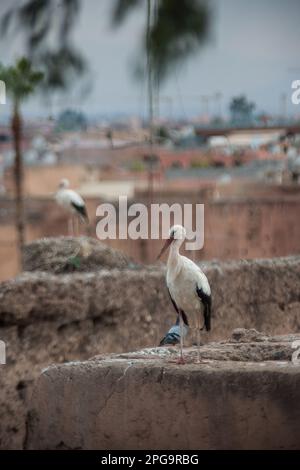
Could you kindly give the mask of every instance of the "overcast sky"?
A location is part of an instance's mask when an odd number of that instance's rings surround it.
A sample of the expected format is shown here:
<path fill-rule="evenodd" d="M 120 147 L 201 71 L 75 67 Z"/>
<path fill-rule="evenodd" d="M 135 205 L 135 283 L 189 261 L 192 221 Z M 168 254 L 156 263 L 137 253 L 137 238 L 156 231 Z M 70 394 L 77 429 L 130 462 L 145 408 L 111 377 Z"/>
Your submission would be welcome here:
<path fill-rule="evenodd" d="M 278 114 L 280 107 L 280 96 L 285 92 L 288 96 L 288 112 L 294 115 L 300 113 L 300 106 L 290 105 L 291 85 L 292 80 L 300 78 L 300 0 L 215 0 L 214 30 L 210 43 L 195 56 L 190 59 L 164 86 L 161 91 L 162 97 L 173 97 L 173 109 L 162 100 L 161 107 L 163 113 L 195 115 L 203 113 L 202 95 L 212 96 L 219 91 L 223 93 L 222 108 L 225 115 L 231 97 L 243 93 L 256 103 L 258 109 Z M 132 62 L 138 50 L 142 30 L 144 23 L 145 11 L 141 10 L 129 17 L 127 22 L 119 29 L 111 29 L 109 19 L 112 0 L 82 0 L 81 14 L 74 33 L 75 42 L 85 56 L 90 67 L 92 88 L 87 98 L 65 99 L 60 105 L 56 103 L 55 112 L 62 106 L 71 105 L 84 111 L 99 114 L 125 112 L 136 114 L 145 111 L 145 86 L 135 81 L 130 71 Z M 0 50 L 0 60 L 6 64 L 22 53 L 20 38 L 16 37 L 14 41 L 5 42 L 1 39 Z M 31 113 L 48 114 L 44 104 L 32 100 L 26 106 L 26 112 Z M 0 0 L 0 16 L 5 10 L 14 0 Z M 215 109 L 212 101 L 211 110 Z"/>

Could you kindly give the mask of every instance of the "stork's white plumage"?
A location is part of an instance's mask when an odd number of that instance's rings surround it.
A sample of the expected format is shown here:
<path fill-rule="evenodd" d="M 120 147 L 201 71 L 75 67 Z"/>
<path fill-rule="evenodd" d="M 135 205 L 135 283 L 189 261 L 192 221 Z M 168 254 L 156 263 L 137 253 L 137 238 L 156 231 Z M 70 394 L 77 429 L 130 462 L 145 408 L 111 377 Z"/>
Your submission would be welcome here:
<path fill-rule="evenodd" d="M 82 198 L 78 193 L 73 190 L 69 189 L 69 181 L 63 178 L 59 184 L 58 190 L 55 195 L 55 198 L 58 204 L 69 212 L 71 216 L 76 215 L 80 218 L 83 222 L 88 223 L 88 216 L 84 200 Z M 72 226 L 74 231 L 73 221 L 71 219 Z"/>
<path fill-rule="evenodd" d="M 180 362 L 183 362 L 183 351 L 184 325 L 188 325 L 190 329 L 195 329 L 197 333 L 198 359 L 200 362 L 200 331 L 205 327 L 208 332 L 211 327 L 211 289 L 207 278 L 198 265 L 185 256 L 180 255 L 179 250 L 186 237 L 186 229 L 180 225 L 174 225 L 170 231 L 170 235 L 161 251 L 159 258 L 169 247 L 169 253 L 167 265 L 167 270 L 166 281 L 172 302 L 180 320 Z"/>

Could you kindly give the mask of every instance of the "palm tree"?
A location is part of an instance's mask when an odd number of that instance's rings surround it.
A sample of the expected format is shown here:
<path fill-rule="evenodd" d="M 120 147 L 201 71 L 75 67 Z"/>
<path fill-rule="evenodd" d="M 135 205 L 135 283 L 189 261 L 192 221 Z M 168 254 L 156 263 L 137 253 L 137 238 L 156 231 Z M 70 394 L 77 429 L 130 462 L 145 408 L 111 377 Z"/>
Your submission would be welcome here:
<path fill-rule="evenodd" d="M 123 23 L 129 13 L 139 7 L 146 5 L 146 26 L 143 32 L 141 58 L 137 65 L 137 77 L 143 76 L 144 64 L 143 58 L 146 57 L 146 64 L 148 87 L 148 104 L 150 139 L 150 147 L 152 147 L 154 138 L 154 98 L 158 102 L 159 88 L 161 83 L 172 73 L 174 68 L 185 61 L 205 43 L 209 36 L 211 20 L 211 13 L 207 0 L 146 0 L 115 0 L 113 15 L 113 24 L 117 26 Z"/>
<path fill-rule="evenodd" d="M 207 0 L 146 0 L 115 0 L 113 14 L 113 25 L 117 26 L 123 23 L 129 13 L 139 7 L 146 6 L 146 26 L 143 32 L 142 47 L 140 57 L 142 58 L 137 65 L 137 76 L 141 78 L 145 67 L 148 84 L 148 116 L 150 152 L 151 159 L 147 159 L 149 167 L 149 200 L 151 204 L 153 187 L 153 163 L 156 159 L 153 155 L 153 148 L 155 132 L 154 125 L 154 100 L 158 103 L 160 85 L 172 72 L 175 67 L 183 62 L 200 48 L 209 37 L 211 14 Z M 144 59 L 146 56 L 146 68 Z"/>
<path fill-rule="evenodd" d="M 21 144 L 22 136 L 22 122 L 20 108 L 22 102 L 35 91 L 36 87 L 41 81 L 43 77 L 43 73 L 33 68 L 31 63 L 27 58 L 22 58 L 17 61 L 15 65 L 6 67 L 0 64 L 0 79 L 5 83 L 7 92 L 11 96 L 13 106 L 11 122 L 11 128 L 13 137 L 15 156 L 14 169 L 15 197 L 16 228 L 18 236 L 18 245 L 20 266 L 22 266 L 22 253 L 25 241 L 24 199 L 23 194 L 23 165 Z"/>
<path fill-rule="evenodd" d="M 256 106 L 255 103 L 249 101 L 245 95 L 241 95 L 232 98 L 231 102 L 229 107 L 231 115 L 231 120 L 234 125 L 241 125 L 243 126 L 252 124 L 253 118 L 253 112 Z"/>

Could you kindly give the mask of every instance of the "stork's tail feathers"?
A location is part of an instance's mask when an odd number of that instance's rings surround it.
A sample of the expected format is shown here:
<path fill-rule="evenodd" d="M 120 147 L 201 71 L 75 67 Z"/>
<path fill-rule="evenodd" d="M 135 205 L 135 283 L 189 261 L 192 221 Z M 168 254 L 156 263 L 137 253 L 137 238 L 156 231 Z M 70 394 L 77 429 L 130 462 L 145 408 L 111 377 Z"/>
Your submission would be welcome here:
<path fill-rule="evenodd" d="M 211 330 L 211 297 L 209 297 L 209 301 L 208 302 L 204 304 L 204 322 L 206 330 L 209 331 Z"/>
<path fill-rule="evenodd" d="M 204 324 L 206 330 L 210 332 L 211 326 L 211 309 L 212 301 L 211 296 L 210 294 L 206 294 L 203 290 L 197 286 L 196 288 L 197 294 L 199 297 L 201 301 L 203 306 Z"/>
<path fill-rule="evenodd" d="M 80 217 L 81 219 L 85 224 L 89 224 L 89 219 L 87 211 L 85 205 L 80 212 Z"/>
<path fill-rule="evenodd" d="M 81 219 L 87 226 L 89 223 L 89 218 L 87 212 L 85 212 L 84 216 L 82 213 L 81 218 Z"/>
<path fill-rule="evenodd" d="M 72 202 L 72 206 L 74 207 L 80 218 L 83 222 L 87 224 L 89 223 L 89 219 L 87 211 L 85 205 L 79 205 Z"/>

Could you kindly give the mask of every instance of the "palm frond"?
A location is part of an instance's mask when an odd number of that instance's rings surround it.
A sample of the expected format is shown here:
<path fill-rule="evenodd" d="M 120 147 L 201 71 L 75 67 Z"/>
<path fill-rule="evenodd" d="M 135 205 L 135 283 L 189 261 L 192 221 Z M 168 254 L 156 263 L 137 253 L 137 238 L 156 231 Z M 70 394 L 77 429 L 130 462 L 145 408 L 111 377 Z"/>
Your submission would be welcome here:
<path fill-rule="evenodd" d="M 13 22 L 15 14 L 15 10 L 16 9 L 12 8 L 5 12 L 5 13 L 1 19 L 0 22 L 0 36 L 4 37 L 8 32 Z"/>
<path fill-rule="evenodd" d="M 143 3 L 142 0 L 115 0 L 114 8 L 113 9 L 112 20 L 114 25 L 118 25 L 122 23 L 129 13 L 135 9 L 135 8 Z"/>

